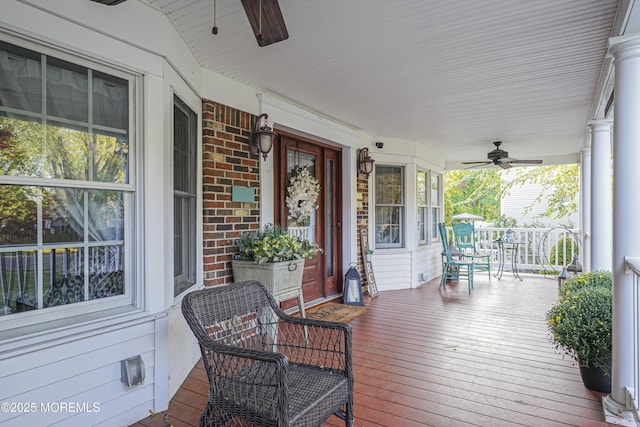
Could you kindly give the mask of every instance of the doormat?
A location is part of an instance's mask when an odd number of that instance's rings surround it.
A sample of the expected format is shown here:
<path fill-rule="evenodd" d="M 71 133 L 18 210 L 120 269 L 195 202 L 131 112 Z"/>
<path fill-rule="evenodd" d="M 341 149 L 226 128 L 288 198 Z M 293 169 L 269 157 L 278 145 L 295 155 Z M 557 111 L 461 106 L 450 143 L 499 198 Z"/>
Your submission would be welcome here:
<path fill-rule="evenodd" d="M 328 302 L 319 306 L 310 308 L 311 309 L 306 310 L 306 317 L 312 319 L 346 323 L 350 320 L 366 312 L 367 308 L 363 306 L 358 306 L 341 304 L 339 303 Z"/>

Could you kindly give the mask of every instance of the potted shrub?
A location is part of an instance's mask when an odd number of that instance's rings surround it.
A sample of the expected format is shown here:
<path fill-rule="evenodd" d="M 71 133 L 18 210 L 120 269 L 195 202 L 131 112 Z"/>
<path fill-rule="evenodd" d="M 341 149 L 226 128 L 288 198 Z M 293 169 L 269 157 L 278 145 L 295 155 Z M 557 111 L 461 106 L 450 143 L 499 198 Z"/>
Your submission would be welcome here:
<path fill-rule="evenodd" d="M 586 387 L 600 392 L 609 393 L 611 389 L 610 369 L 611 365 L 612 331 L 612 298 L 611 285 L 612 277 L 610 272 L 597 271 L 578 274 L 565 281 L 559 288 L 559 297 L 547 313 L 547 319 L 552 341 L 556 349 L 570 356 L 579 363 L 582 378 Z"/>
<path fill-rule="evenodd" d="M 263 230 L 244 234 L 236 241 L 239 251 L 232 263 L 234 281 L 257 280 L 261 282 L 275 295 L 280 295 L 299 290 L 301 286 L 304 267 L 304 261 L 320 250 L 315 244 L 288 234 L 285 230 L 276 225 L 267 225 Z"/>

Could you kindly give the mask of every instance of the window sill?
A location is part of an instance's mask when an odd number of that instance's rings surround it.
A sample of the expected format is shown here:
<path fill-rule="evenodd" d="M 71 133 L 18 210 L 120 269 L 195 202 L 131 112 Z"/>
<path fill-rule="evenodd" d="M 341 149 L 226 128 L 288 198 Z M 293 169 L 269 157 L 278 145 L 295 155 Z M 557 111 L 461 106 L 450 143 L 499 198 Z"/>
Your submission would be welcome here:
<path fill-rule="evenodd" d="M 37 346 L 41 348 L 92 336 L 98 335 L 125 327 L 154 320 L 166 316 L 165 312 L 150 314 L 132 306 L 124 306 L 65 318 L 11 329 L 0 332 L 0 359 L 7 357 L 12 357 L 33 351 Z"/>

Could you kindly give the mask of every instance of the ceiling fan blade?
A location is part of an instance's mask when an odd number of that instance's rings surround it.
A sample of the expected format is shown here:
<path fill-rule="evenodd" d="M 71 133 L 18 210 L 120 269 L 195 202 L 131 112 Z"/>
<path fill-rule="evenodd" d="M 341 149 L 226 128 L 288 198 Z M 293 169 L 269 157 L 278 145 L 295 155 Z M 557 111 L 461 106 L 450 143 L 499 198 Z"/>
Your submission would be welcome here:
<path fill-rule="evenodd" d="M 466 168 L 464 169 L 470 169 L 477 168 L 491 164 L 493 162 L 461 162 L 461 164 L 466 164 L 473 165 Z"/>
<path fill-rule="evenodd" d="M 544 162 L 541 160 L 517 160 L 514 159 L 508 163 L 519 164 L 541 164 Z"/>
<path fill-rule="evenodd" d="M 110 6 L 114 6 L 124 2 L 125 0 L 90 0 L 101 4 L 102 4 Z"/>
<path fill-rule="evenodd" d="M 263 47 L 275 43 L 285 40 L 289 37 L 281 11 L 277 0 L 241 0 L 246 14 L 248 18 L 259 46 Z M 262 13 L 259 12 L 262 5 Z"/>

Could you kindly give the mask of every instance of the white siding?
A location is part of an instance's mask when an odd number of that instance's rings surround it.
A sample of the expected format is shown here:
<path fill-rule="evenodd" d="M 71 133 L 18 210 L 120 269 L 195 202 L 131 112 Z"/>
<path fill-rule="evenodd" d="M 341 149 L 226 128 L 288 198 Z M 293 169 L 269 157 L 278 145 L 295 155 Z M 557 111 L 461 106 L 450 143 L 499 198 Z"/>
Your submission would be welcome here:
<path fill-rule="evenodd" d="M 380 291 L 411 288 L 411 252 L 405 251 L 380 250 L 373 254 L 372 263 L 379 292 Z"/>
<path fill-rule="evenodd" d="M 550 219 L 543 216 L 547 208 L 547 204 L 544 197 L 541 202 L 533 204 L 531 210 L 525 214 L 524 211 L 543 190 L 542 185 L 537 183 L 528 183 L 520 186 L 512 188 L 509 194 L 505 194 L 502 198 L 501 203 L 501 214 L 516 219 L 518 226 L 523 226 L 527 224 L 540 223 L 548 227 L 553 227 L 572 223 L 573 227 L 577 227 L 579 223 L 579 210 L 568 216 L 558 219 Z M 503 180 L 509 181 L 515 172 L 510 170 L 503 172 Z"/>
<path fill-rule="evenodd" d="M 428 281 L 441 275 L 442 273 L 442 258 L 441 254 L 442 250 L 441 244 L 438 243 L 423 247 L 414 252 L 415 266 L 416 273 L 414 278 L 417 282 L 418 286 Z M 424 281 L 419 281 L 418 278 L 420 274 L 424 275 Z"/>
<path fill-rule="evenodd" d="M 154 316 L 133 321 L 118 327 L 101 326 L 88 335 L 84 333 L 82 338 L 72 339 L 63 343 L 57 340 L 35 350 L 16 356 L 10 352 L 4 352 L 0 357 L 0 402 L 32 403 L 36 404 L 36 412 L 9 413 L 0 411 L 0 425 L 13 426 L 21 425 L 28 426 L 49 425 L 84 426 L 105 422 L 109 425 L 127 425 L 147 415 L 149 410 L 154 410 L 154 393 L 156 365 L 155 341 L 159 322 Z M 141 355 L 145 365 L 145 379 L 143 384 L 129 388 L 121 380 L 121 360 L 137 355 Z M 73 402 L 79 404 L 87 404 L 92 410 L 95 403 L 97 410 L 77 412 L 61 410 L 44 412 L 42 405 L 53 404 L 53 410 L 62 402 Z M 129 414 L 125 417 L 119 416 L 124 412 Z M 26 349 L 19 349 L 18 353 L 23 353 Z"/>
<path fill-rule="evenodd" d="M 414 288 L 424 283 L 418 280 L 418 274 L 425 274 L 425 282 L 441 275 L 442 273 L 439 245 L 434 244 L 429 246 L 423 247 L 415 251 L 381 250 L 376 251 L 372 257 L 372 263 L 379 291 L 401 289 Z"/>
<path fill-rule="evenodd" d="M 169 396 L 172 397 L 177 391 L 201 356 L 197 342 L 194 336 L 183 317 L 180 305 L 177 305 L 170 309 L 168 314 L 169 322 L 169 339 L 168 344 L 169 348 L 168 352 L 169 358 L 169 375 L 168 382 Z"/>

